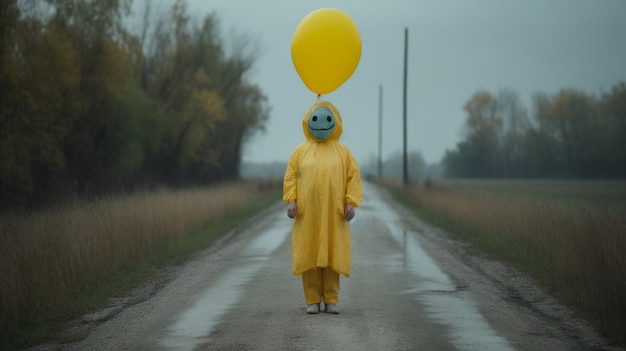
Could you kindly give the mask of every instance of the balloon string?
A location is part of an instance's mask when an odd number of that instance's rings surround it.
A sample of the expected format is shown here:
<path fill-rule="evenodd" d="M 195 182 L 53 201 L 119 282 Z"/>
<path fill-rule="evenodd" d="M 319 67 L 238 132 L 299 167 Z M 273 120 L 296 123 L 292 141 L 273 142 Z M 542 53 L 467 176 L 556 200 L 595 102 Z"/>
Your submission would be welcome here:
<path fill-rule="evenodd" d="M 322 94 L 317 94 L 316 100 L 316 104 L 319 103 L 321 95 Z"/>

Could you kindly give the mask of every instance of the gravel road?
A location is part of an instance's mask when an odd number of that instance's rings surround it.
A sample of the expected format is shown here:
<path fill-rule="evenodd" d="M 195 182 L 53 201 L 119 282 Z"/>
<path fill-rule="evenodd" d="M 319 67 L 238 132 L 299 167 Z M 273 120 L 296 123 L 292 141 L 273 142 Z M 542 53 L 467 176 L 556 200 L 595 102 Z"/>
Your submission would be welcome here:
<path fill-rule="evenodd" d="M 540 290 L 532 280 L 508 266 L 489 260 L 466 245 L 449 239 L 446 233 L 425 223 L 389 198 L 385 192 L 370 184 L 364 182 L 364 201 L 352 223 L 353 269 L 350 279 L 341 278 L 340 314 L 306 315 L 299 277 L 292 276 L 290 253 L 290 220 L 283 205 L 278 203 L 240 226 L 211 247 L 195 255 L 183 264 L 163 270 L 156 279 L 132 291 L 126 296 L 114 299 L 102 310 L 84 317 L 65 332 L 65 343 L 41 345 L 32 350 L 448 350 L 624 350 L 611 346 L 574 313 Z"/>

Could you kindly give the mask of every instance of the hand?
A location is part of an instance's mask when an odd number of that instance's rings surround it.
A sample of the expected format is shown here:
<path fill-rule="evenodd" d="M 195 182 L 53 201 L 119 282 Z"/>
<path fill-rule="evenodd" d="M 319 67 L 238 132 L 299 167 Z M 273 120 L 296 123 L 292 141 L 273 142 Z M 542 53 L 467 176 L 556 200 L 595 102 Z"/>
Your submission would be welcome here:
<path fill-rule="evenodd" d="M 352 220 L 354 218 L 355 214 L 355 209 L 353 205 L 349 204 L 347 204 L 345 208 L 345 219 L 348 221 Z"/>
<path fill-rule="evenodd" d="M 287 209 L 287 214 L 289 218 L 295 218 L 297 214 L 297 208 L 295 200 L 294 202 L 289 203 Z"/>

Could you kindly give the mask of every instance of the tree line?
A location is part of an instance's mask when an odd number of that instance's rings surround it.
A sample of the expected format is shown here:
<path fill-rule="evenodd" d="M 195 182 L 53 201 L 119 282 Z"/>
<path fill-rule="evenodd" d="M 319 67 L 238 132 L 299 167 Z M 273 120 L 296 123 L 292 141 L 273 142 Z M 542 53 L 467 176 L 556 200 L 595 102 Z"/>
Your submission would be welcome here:
<path fill-rule="evenodd" d="M 207 15 L 200 23 L 192 20 L 185 1 L 177 0 L 165 15 L 156 16 L 149 0 L 137 17 L 131 14 L 132 0 L 0 0 L 0 198 L 3 206 L 37 202 L 47 198 L 98 193 L 131 188 L 144 184 L 163 184 L 170 185 L 201 184 L 238 177 L 242 146 L 255 131 L 262 130 L 269 116 L 268 100 L 258 86 L 250 83 L 245 77 L 254 63 L 254 50 L 244 36 L 232 44 L 232 53 L 227 55 L 224 42 L 220 37 L 216 14 Z M 128 29 L 129 23 L 140 24 L 136 33 Z"/>
<path fill-rule="evenodd" d="M 523 105 L 517 93 L 505 88 L 495 95 L 487 91 L 477 91 L 463 107 L 467 114 L 464 139 L 456 145 L 455 149 L 446 151 L 442 161 L 447 176 L 453 177 L 578 178 L 626 178 L 626 83 L 621 82 L 596 96 L 574 89 L 563 89 L 555 94 L 538 93 L 533 96 L 531 114 Z"/>

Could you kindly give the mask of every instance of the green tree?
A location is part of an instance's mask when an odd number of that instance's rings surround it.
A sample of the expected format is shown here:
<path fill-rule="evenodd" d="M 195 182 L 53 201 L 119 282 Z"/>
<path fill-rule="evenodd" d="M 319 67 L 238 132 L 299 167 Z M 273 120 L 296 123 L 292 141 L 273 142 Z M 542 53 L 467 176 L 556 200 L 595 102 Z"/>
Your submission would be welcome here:
<path fill-rule="evenodd" d="M 147 180 L 174 184 L 203 183 L 238 176 L 242 147 L 252 134 L 262 130 L 269 116 L 267 99 L 258 86 L 247 82 L 246 75 L 257 56 L 242 54 L 249 43 L 241 42 L 230 58 L 223 53 L 216 15 L 210 14 L 198 26 L 191 20 L 184 0 L 175 1 L 167 17 L 154 20 L 147 2 L 143 29 L 137 35 L 124 28 L 124 18 L 129 15 L 130 0 L 0 0 L 0 194 L 3 200 L 43 198 L 70 192 L 87 193 L 106 191 Z"/>
<path fill-rule="evenodd" d="M 244 144 L 255 132 L 264 130 L 265 123 L 269 118 L 269 108 L 267 104 L 267 98 L 257 86 L 245 82 L 245 74 L 251 66 L 252 61 L 237 56 L 221 67 L 220 73 L 219 88 L 223 93 L 227 114 L 226 118 L 218 126 L 220 132 L 217 138 L 215 147 L 221 149 L 220 169 L 218 171 L 222 177 L 227 178 L 239 177 L 239 168 Z"/>
<path fill-rule="evenodd" d="M 94 1 L 69 0 L 49 0 L 48 2 L 53 11 L 48 25 L 66 38 L 78 55 L 78 66 L 80 77 L 80 97 L 76 99 L 79 118 L 74 121 L 71 132 L 65 143 L 65 150 L 68 166 L 68 176 L 78 187 L 79 191 L 96 188 L 105 188 L 110 178 L 110 170 L 116 167 L 109 151 L 107 139 L 111 137 L 113 118 L 120 109 L 118 95 L 120 88 L 124 86 L 130 71 L 128 55 L 120 43 L 124 37 L 122 19 L 128 12 L 129 1 L 116 0 Z"/>
<path fill-rule="evenodd" d="M 104 147 L 107 151 L 110 167 L 107 172 L 108 176 L 119 181 L 118 186 L 130 186 L 139 181 L 153 178 L 143 172 L 145 164 L 149 158 L 159 152 L 161 137 L 164 132 L 164 116 L 157 103 L 153 100 L 139 87 L 137 82 L 130 80 L 124 85 L 120 87 L 118 93 L 118 109 L 111 117 L 106 137 L 104 141 Z"/>
<path fill-rule="evenodd" d="M 603 174 L 626 177 L 626 83 L 622 82 L 613 86 L 609 92 L 603 94 L 600 101 L 600 106 L 599 121 L 601 132 L 597 141 L 598 145 L 598 156 L 600 159 L 600 163 L 599 167 Z"/>
<path fill-rule="evenodd" d="M 144 74 L 147 91 L 161 105 L 167 121 L 160 152 L 152 164 L 159 165 L 155 170 L 160 173 L 169 181 L 181 182 L 198 178 L 194 173 L 199 169 L 215 168 L 219 161 L 219 150 L 207 148 L 207 140 L 215 139 L 217 123 L 225 118 L 226 114 L 223 97 L 217 87 L 217 69 L 222 56 L 222 48 L 217 36 L 216 19 L 212 14 L 205 19 L 201 28 L 192 28 L 184 1 L 177 1 L 172 7 L 170 18 L 161 20 L 156 26 L 151 40 L 156 48 L 145 62 Z"/>
<path fill-rule="evenodd" d="M 516 92 L 510 89 L 503 89 L 498 93 L 497 98 L 498 115 L 501 116 L 503 125 L 501 129 L 501 136 L 500 136 L 502 168 L 501 173 L 504 176 L 521 176 L 525 175 L 527 171 L 526 160 L 524 156 L 524 152 L 522 139 L 529 127 L 529 123 L 527 111 L 523 105 L 519 96 Z"/>
<path fill-rule="evenodd" d="M 2 100 L 0 110 L 0 164 L 1 186 L 19 197 L 22 192 L 33 195 L 44 193 L 65 174 L 67 160 L 64 151 L 65 141 L 71 133 L 72 125 L 79 117 L 80 99 L 80 86 L 79 58 L 70 41 L 54 27 L 46 24 L 32 16 L 21 16 L 17 6 L 11 5 L 9 11 L 2 11 L 3 16 L 12 16 L 13 20 L 3 21 L 3 33 L 7 35 L 3 40 L 2 61 Z"/>
<path fill-rule="evenodd" d="M 537 93 L 532 97 L 534 119 L 531 127 L 525 134 L 523 141 L 531 175 L 542 177 L 563 176 L 565 173 L 565 159 L 562 151 L 563 147 L 559 139 L 557 126 L 554 120 L 550 116 L 550 110 L 552 102 L 551 98 L 545 93 Z"/>
<path fill-rule="evenodd" d="M 465 126 L 466 130 L 466 140 L 457 146 L 460 156 L 464 159 L 463 164 L 463 176 L 474 177 L 490 177 L 497 176 L 502 163 L 500 157 L 500 137 L 502 125 L 502 120 L 499 113 L 497 100 L 488 92 L 484 91 L 479 91 L 473 95 L 471 99 L 464 105 L 464 109 L 468 115 Z"/>
<path fill-rule="evenodd" d="M 548 114 L 548 118 L 551 119 L 556 129 L 558 138 L 564 147 L 567 170 L 566 174 L 577 176 L 585 176 L 590 174 L 590 161 L 592 157 L 593 139 L 592 135 L 595 131 L 595 120 L 594 109 L 595 103 L 592 98 L 582 91 L 570 89 L 562 89 L 553 99 Z"/>
<path fill-rule="evenodd" d="M 261 130 L 269 117 L 267 99 L 258 87 L 247 82 L 245 77 L 254 62 L 254 56 L 237 51 L 233 57 L 226 57 L 219 38 L 217 19 L 214 14 L 207 16 L 199 27 L 193 25 L 188 15 L 185 3 L 180 0 L 173 5 L 170 18 L 158 22 L 154 26 L 154 34 L 142 46 L 149 49 L 143 75 L 147 89 L 162 105 L 169 125 L 163 138 L 162 152 L 154 164 L 165 165 L 163 173 L 168 180 L 179 182 L 187 181 L 202 182 L 239 176 L 239 166 L 243 145 L 254 132 Z M 144 32 L 148 32 L 148 25 L 144 24 Z"/>

